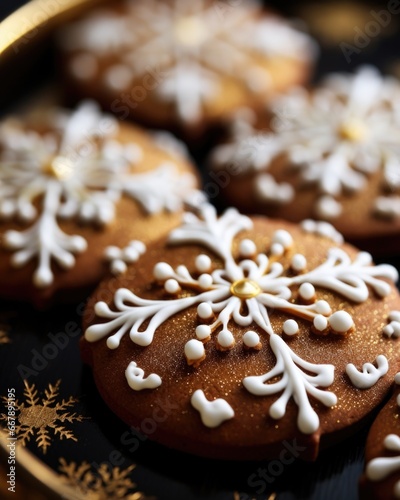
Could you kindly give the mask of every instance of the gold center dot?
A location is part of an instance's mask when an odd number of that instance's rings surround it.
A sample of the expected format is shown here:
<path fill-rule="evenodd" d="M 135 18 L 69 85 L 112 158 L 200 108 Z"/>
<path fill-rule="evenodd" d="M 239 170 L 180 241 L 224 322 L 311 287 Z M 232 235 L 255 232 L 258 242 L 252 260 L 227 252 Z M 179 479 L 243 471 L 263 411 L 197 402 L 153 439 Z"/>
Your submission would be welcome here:
<path fill-rule="evenodd" d="M 355 142 L 363 140 L 367 134 L 367 128 L 361 121 L 355 120 L 350 120 L 343 123 L 339 128 L 339 134 L 341 138 L 350 141 Z"/>
<path fill-rule="evenodd" d="M 47 163 L 43 165 L 42 170 L 45 174 L 56 178 L 60 180 L 64 180 L 69 178 L 72 176 L 74 168 L 73 162 L 69 159 L 65 157 L 61 156 L 57 156 L 50 159 Z"/>
<path fill-rule="evenodd" d="M 231 293 L 236 296 L 242 299 L 247 299 L 255 297 L 260 294 L 262 290 L 257 283 L 249 279 L 243 279 L 235 282 L 231 285 Z"/>
<path fill-rule="evenodd" d="M 176 39 L 180 44 L 188 46 L 195 46 L 200 45 L 205 38 L 206 34 L 206 30 L 204 24 L 194 16 L 189 16 L 179 19 L 176 23 L 174 29 L 174 34 Z"/>

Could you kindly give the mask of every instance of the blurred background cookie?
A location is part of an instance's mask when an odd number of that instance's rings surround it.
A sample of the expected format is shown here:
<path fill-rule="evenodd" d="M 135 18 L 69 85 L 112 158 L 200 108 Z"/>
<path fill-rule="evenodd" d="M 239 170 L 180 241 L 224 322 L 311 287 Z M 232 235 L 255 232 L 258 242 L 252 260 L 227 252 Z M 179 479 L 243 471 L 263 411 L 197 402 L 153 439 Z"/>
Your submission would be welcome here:
<path fill-rule="evenodd" d="M 179 224 L 185 197 L 193 198 L 198 181 L 190 162 L 181 151 L 185 150 L 172 138 L 164 134 L 152 137 L 135 127 L 117 122 L 115 118 L 102 114 L 93 102 L 84 102 L 74 111 L 56 109 L 40 110 L 24 118 L 10 117 L 0 124 L 0 207 L 1 225 L 0 293 L 3 297 L 30 300 L 40 305 L 55 297 L 77 299 L 77 293 L 95 285 L 106 272 L 106 262 L 118 257 L 115 249 L 105 254 L 106 247 L 112 245 L 125 249 L 133 239 L 143 241 L 119 256 L 128 261 L 141 253 L 145 244 Z"/>
<path fill-rule="evenodd" d="M 309 36 L 297 30 L 280 17 L 265 11 L 257 1 L 247 1 L 233 4 L 207 0 L 184 1 L 180 0 L 155 0 L 140 2 L 127 0 L 91 13 L 65 30 L 60 38 L 63 56 L 62 68 L 72 94 L 94 97 L 121 120 L 130 117 L 149 125 L 178 131 L 188 139 L 197 138 L 213 125 L 218 124 L 229 113 L 242 106 L 256 106 L 274 93 L 308 80 L 316 54 L 316 45 Z"/>
<path fill-rule="evenodd" d="M 362 67 L 354 74 L 331 74 L 316 88 L 310 92 L 301 87 L 293 90 L 260 108 L 258 115 L 249 110 L 243 110 L 235 116 L 228 142 L 216 148 L 211 157 L 211 182 L 205 186 L 211 198 L 221 194 L 226 202 L 246 212 L 261 213 L 297 222 L 309 217 L 329 221 L 348 239 L 362 247 L 378 252 L 395 253 L 400 247 L 400 84 L 395 77 L 383 77 L 374 67 Z"/>
<path fill-rule="evenodd" d="M 374 266 L 370 255 L 342 242 L 341 236 L 329 225 L 307 220 L 302 226 L 258 217 L 251 219 L 230 208 L 218 219 L 214 207 L 205 204 L 195 213 L 187 213 L 183 225 L 172 231 L 167 238 L 154 243 L 122 277 L 102 283 L 89 301 L 84 318 L 85 335 L 81 343 L 82 360 L 91 365 L 99 392 L 110 409 L 132 427 L 150 419 L 157 401 L 172 401 L 175 409 L 158 421 L 149 437 L 172 448 L 208 457 L 232 460 L 277 458 L 284 442 L 296 441 L 302 458 L 315 459 L 319 450 L 351 434 L 385 398 L 398 367 L 400 298 L 394 284 L 398 274 L 391 265 Z"/>

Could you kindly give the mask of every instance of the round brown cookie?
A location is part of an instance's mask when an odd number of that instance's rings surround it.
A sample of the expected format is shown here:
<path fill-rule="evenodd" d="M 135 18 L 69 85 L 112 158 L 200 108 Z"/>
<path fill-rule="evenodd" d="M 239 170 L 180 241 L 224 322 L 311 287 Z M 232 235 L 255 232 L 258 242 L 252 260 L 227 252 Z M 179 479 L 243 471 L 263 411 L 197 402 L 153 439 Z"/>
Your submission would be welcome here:
<path fill-rule="evenodd" d="M 367 440 L 365 454 L 365 458 L 366 470 L 360 481 L 360 492 L 362 498 L 379 499 L 391 499 L 400 497 L 400 423 L 399 419 L 400 415 L 400 372 L 395 377 L 395 383 L 394 392 L 390 400 L 381 411 L 378 415 L 371 428 Z M 400 321 L 400 314 L 396 319 Z"/>
<path fill-rule="evenodd" d="M 298 443 L 297 454 L 315 460 L 320 446 L 328 446 L 355 429 L 386 396 L 399 365 L 400 347 L 391 314 L 400 309 L 400 297 L 393 283 L 397 278 L 397 271 L 389 265 L 373 266 L 370 255 L 342 242 L 341 237 L 329 224 L 306 221 L 302 227 L 285 222 L 258 218 L 250 219 L 231 209 L 218 219 L 214 207 L 205 204 L 195 213 L 187 213 L 183 224 L 167 237 L 155 243 L 123 277 L 102 282 L 89 301 L 84 321 L 85 335 L 80 346 L 84 361 L 91 365 L 97 386 L 105 402 L 123 421 L 146 431 L 149 422 L 154 424 L 148 432 L 150 438 L 173 448 L 208 457 L 240 460 L 278 457 L 283 452 L 283 443 Z"/>
<path fill-rule="evenodd" d="M 60 37 L 63 56 L 63 69 L 71 94 L 94 97 L 123 120 L 129 116 L 148 125 L 180 131 L 187 138 L 197 138 L 212 125 L 217 124 L 229 113 L 245 105 L 255 106 L 271 94 L 307 80 L 316 51 L 314 43 L 308 36 L 296 30 L 280 17 L 264 12 L 259 2 L 240 2 L 230 6 L 220 1 L 194 0 L 187 2 L 176 0 L 138 2 L 133 0 L 123 2 L 94 11 L 65 30 Z"/>
<path fill-rule="evenodd" d="M 388 254 L 400 250 L 400 141 L 400 122 L 399 118 L 400 84 L 395 78 L 383 77 L 373 67 L 363 67 L 354 75 L 332 74 L 316 90 L 297 89 L 276 99 L 271 106 L 266 105 L 258 114 L 243 111 L 235 118 L 231 136 L 227 143 L 216 148 L 211 157 L 211 180 L 204 188 L 211 197 L 221 193 L 227 204 L 235 206 L 246 213 L 260 213 L 297 222 L 309 217 L 329 221 L 350 241 L 365 249 Z"/>
<path fill-rule="evenodd" d="M 164 134 L 152 136 L 135 127 L 117 122 L 113 117 L 101 114 L 96 104 L 86 101 L 73 111 L 56 109 L 42 110 L 24 118 L 11 117 L 0 124 L 0 295 L 6 298 L 28 300 L 39 306 L 46 305 L 55 298 L 76 300 L 78 294 L 97 284 L 106 273 L 108 260 L 115 273 L 124 271 L 124 262 L 135 261 L 144 250 L 144 245 L 169 231 L 181 222 L 184 200 L 195 197 L 197 182 L 195 171 L 176 140 Z"/>

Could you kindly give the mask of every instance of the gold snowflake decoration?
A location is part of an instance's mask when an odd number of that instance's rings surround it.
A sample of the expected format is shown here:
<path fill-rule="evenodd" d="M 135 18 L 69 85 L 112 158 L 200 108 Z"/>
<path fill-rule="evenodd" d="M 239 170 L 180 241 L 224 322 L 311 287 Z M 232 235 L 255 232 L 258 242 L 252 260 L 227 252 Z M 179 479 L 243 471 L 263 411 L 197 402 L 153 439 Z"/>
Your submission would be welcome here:
<path fill-rule="evenodd" d="M 61 425 L 66 422 L 72 423 L 82 421 L 84 417 L 75 413 L 72 413 L 67 410 L 79 401 L 71 396 L 66 400 L 64 399 L 60 402 L 56 402 L 59 392 L 59 387 L 62 380 L 58 380 L 55 385 L 49 383 L 48 387 L 44 392 L 44 397 L 40 398 L 36 389 L 35 384 L 29 385 L 28 381 L 24 380 L 25 390 L 24 389 L 25 402 L 19 403 L 17 399 L 15 406 L 18 413 L 16 428 L 16 433 L 19 441 L 23 447 L 35 436 L 37 445 L 45 454 L 52 441 L 53 438 L 77 440 L 72 431 Z M 7 416 L 4 414 L 0 414 L 0 420 L 7 421 Z M 7 398 L 3 397 L 3 401 L 7 404 Z"/>
<path fill-rule="evenodd" d="M 74 462 L 68 463 L 64 458 L 60 458 L 60 465 L 59 470 L 63 481 L 77 490 L 84 495 L 86 499 L 93 500 L 104 500 L 122 498 L 128 500 L 150 500 L 150 497 L 145 497 L 142 492 L 132 491 L 136 489 L 136 484 L 131 480 L 130 475 L 136 466 L 134 464 L 124 469 L 117 467 L 110 469 L 107 463 L 102 463 L 98 469 L 93 470 L 91 465 L 85 461 L 79 465 Z"/>

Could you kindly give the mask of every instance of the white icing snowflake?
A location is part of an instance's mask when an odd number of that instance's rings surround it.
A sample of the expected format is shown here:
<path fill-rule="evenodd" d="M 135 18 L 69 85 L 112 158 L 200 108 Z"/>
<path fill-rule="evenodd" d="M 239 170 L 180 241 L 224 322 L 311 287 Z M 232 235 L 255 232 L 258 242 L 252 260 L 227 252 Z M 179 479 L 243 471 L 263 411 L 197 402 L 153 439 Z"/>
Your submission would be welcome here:
<path fill-rule="evenodd" d="M 288 184 L 278 185 L 271 174 L 264 172 L 280 154 L 286 155 L 294 169 L 294 176 L 298 175 L 305 184 L 311 184 L 317 186 L 320 196 L 316 199 L 315 210 L 317 216 L 324 219 L 335 219 L 343 210 L 337 198 L 345 192 L 358 192 L 368 184 L 368 177 L 382 169 L 387 191 L 400 189 L 400 105 L 400 84 L 393 78 L 384 78 L 372 67 L 361 67 L 355 75 L 333 74 L 311 94 L 304 89 L 296 89 L 276 99 L 272 105 L 273 118 L 271 123 L 272 133 L 262 133 L 253 127 L 251 114 L 241 112 L 234 127 L 233 142 L 215 149 L 214 157 L 217 165 L 222 166 L 239 158 L 242 171 L 262 171 L 255 178 L 255 191 L 259 199 L 270 203 L 283 204 L 291 202 L 295 194 L 293 188 Z M 400 214 L 398 196 L 394 201 L 383 196 L 375 201 L 376 212 L 387 217 L 396 217 Z"/>
<path fill-rule="evenodd" d="M 142 157 L 141 148 L 133 143 L 121 144 L 114 139 L 119 126 L 113 118 L 101 114 L 97 106 L 91 102 L 85 102 L 73 113 L 57 112 L 49 118 L 49 131 L 41 134 L 24 128 L 20 123 L 10 120 L 3 123 L 0 128 L 0 217 L 19 219 L 31 225 L 24 231 L 11 230 L 4 233 L 3 247 L 13 251 L 12 264 L 19 268 L 35 258 L 38 262 L 32 281 L 38 287 L 45 287 L 51 284 L 54 278 L 51 264 L 53 260 L 66 270 L 74 266 L 76 254 L 86 250 L 87 243 L 81 236 L 65 234 L 58 225 L 58 219 L 79 219 L 84 222 L 99 225 L 107 224 L 114 218 L 115 204 L 123 194 L 139 202 L 145 212 L 154 213 L 164 210 L 175 211 L 182 208 L 184 198 L 194 186 L 194 178 L 190 174 L 180 175 L 173 162 L 165 162 L 153 171 L 146 173 L 136 173 L 131 169 Z"/>
<path fill-rule="evenodd" d="M 164 100 L 173 103 L 180 118 L 186 122 L 193 122 L 201 117 L 203 104 L 221 92 L 220 83 L 221 75 L 234 76 L 254 92 L 262 92 L 270 88 L 269 74 L 260 58 L 282 57 L 307 60 L 316 48 L 309 37 L 293 29 L 286 23 L 270 15 L 266 17 L 262 14 L 260 4 L 255 1 L 230 6 L 219 2 L 210 2 L 203 0 L 174 0 L 170 2 L 162 2 L 158 0 L 148 0 L 143 3 L 132 1 L 125 2 L 125 17 L 105 10 L 67 30 L 63 43 L 67 50 L 79 52 L 71 61 L 71 68 L 80 78 L 92 76 L 87 67 L 93 67 L 94 74 L 99 69 L 96 59 L 111 56 L 117 60 L 111 65 L 107 64 L 100 76 L 104 84 L 115 90 L 123 91 L 131 87 L 135 78 L 157 74 L 157 78 L 151 84 L 151 90 Z"/>
<path fill-rule="evenodd" d="M 210 257 L 205 254 L 198 255 L 195 261 L 195 272 L 191 273 L 184 264 L 174 270 L 169 264 L 161 262 L 154 267 L 154 278 L 172 298 L 165 300 L 143 299 L 127 289 L 119 289 L 114 295 L 114 311 L 104 301 L 95 304 L 95 312 L 104 322 L 90 326 L 85 333 L 85 338 L 91 343 L 107 336 L 107 347 L 117 349 L 123 336 L 129 332 L 130 340 L 141 346 L 149 346 L 158 327 L 175 314 L 196 305 L 200 323 L 194 333 L 197 338 L 186 343 L 185 354 L 189 364 L 205 358 L 205 351 L 201 343 L 216 334 L 218 347 L 223 350 L 233 349 L 235 341 L 230 328 L 231 321 L 249 330 L 244 335 L 256 337 L 249 327 L 255 324 L 266 334 L 277 360 L 275 368 L 261 377 L 246 377 L 243 382 L 247 390 L 257 395 L 283 393 L 271 409 L 270 414 L 274 419 L 283 417 L 288 400 L 292 397 L 299 407 L 298 426 L 303 433 L 314 433 L 319 425 L 319 420 L 309 401 L 309 394 L 327 406 L 336 404 L 336 396 L 317 387 L 328 387 L 333 381 L 334 369 L 333 365 L 318 365 L 305 361 L 298 357 L 274 330 L 270 321 L 269 310 L 276 310 L 311 321 L 315 329 L 326 333 L 330 330 L 344 335 L 354 327 L 352 319 L 345 311 L 332 312 L 330 305 L 324 300 L 317 300 L 315 286 L 331 290 L 353 302 L 363 302 L 369 297 L 369 288 L 382 297 L 390 293 L 392 287 L 383 279 L 397 280 L 397 272 L 393 267 L 386 265 L 372 266 L 370 254 L 361 251 L 353 261 L 345 251 L 339 248 L 330 249 L 325 261 L 314 269 L 309 269 L 306 257 L 295 253 L 291 262 L 292 273 L 288 273 L 278 260 L 294 243 L 288 231 L 279 230 L 274 233 L 268 253 L 258 253 L 253 241 L 244 238 L 239 244 L 239 260 L 232 255 L 232 241 L 241 231 L 252 228 L 252 221 L 232 208 L 218 219 L 212 206 L 205 204 L 194 213 L 188 213 L 182 226 L 171 232 L 169 242 L 174 245 L 197 243 L 209 249 L 224 261 L 221 268 L 213 269 Z M 294 287 L 307 304 L 292 301 Z M 296 334 L 295 325 L 286 325 L 287 334 Z M 265 383 L 281 373 L 282 378 L 275 384 Z M 256 348 L 259 338 L 249 344 Z M 186 292 L 182 298 L 176 297 L 182 291 Z"/>

